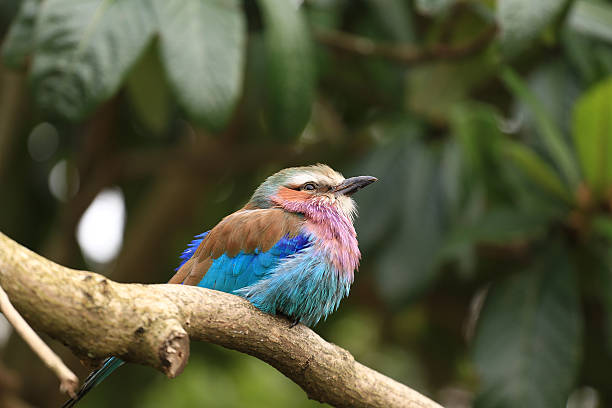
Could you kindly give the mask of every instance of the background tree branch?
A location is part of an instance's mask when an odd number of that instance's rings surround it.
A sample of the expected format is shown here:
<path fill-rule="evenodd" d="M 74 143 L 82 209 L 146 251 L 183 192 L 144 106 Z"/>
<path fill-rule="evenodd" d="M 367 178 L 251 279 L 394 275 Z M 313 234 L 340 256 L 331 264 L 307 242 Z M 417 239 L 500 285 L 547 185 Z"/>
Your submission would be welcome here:
<path fill-rule="evenodd" d="M 213 343 L 249 354 L 269 363 L 302 387 L 310 398 L 339 407 L 440 407 L 436 403 L 415 391 L 355 361 L 349 352 L 324 340 L 311 330 L 301 324 L 289 330 L 290 322 L 259 312 L 246 301 L 236 296 L 201 288 L 176 285 L 119 284 L 94 273 L 68 269 L 37 255 L 0 233 L 0 283 L 15 306 L 33 327 L 63 342 L 82 358 L 97 360 L 112 354 L 131 362 L 149 365 L 171 377 L 178 375 L 185 366 L 189 353 L 189 338 Z"/>
<path fill-rule="evenodd" d="M 499 30 L 496 25 L 490 25 L 470 41 L 462 45 L 450 45 L 438 44 L 423 48 L 408 44 L 397 44 L 379 43 L 369 38 L 335 30 L 321 30 L 315 31 L 315 37 L 318 42 L 332 48 L 347 52 L 363 57 L 377 57 L 404 64 L 410 64 L 429 61 L 437 59 L 457 59 L 476 54 L 488 47 L 492 42 Z"/>

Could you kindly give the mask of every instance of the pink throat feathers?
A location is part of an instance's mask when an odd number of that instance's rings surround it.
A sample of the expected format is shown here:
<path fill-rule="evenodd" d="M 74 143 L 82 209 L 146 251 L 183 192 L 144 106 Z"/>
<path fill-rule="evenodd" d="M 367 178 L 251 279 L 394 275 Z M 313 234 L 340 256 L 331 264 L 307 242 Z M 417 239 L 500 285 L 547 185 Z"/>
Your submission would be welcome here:
<path fill-rule="evenodd" d="M 332 202 L 324 197 L 318 198 L 313 198 L 303 201 L 287 200 L 275 195 L 272 199 L 276 204 L 290 212 L 301 213 L 305 214 L 305 229 L 318 239 L 314 243 L 315 248 L 321 251 L 329 260 L 341 276 L 351 282 L 358 267 L 361 256 L 358 246 L 355 229 L 350 219 Z"/>

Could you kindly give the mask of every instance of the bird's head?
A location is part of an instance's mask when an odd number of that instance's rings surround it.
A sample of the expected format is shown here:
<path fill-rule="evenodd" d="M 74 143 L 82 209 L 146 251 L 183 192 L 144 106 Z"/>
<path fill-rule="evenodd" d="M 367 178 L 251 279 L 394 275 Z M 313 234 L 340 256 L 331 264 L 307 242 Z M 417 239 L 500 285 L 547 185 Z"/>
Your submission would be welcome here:
<path fill-rule="evenodd" d="M 256 190 L 249 202 L 248 207 L 259 208 L 281 207 L 288 211 L 304 214 L 308 216 L 313 216 L 322 211 L 331 210 L 336 210 L 352 220 L 355 213 L 355 204 L 351 197 L 354 192 L 378 180 L 374 177 L 366 176 L 353 177 L 345 179 L 340 173 L 323 164 L 309 166 L 288 168 L 280 171 L 269 177 Z"/>

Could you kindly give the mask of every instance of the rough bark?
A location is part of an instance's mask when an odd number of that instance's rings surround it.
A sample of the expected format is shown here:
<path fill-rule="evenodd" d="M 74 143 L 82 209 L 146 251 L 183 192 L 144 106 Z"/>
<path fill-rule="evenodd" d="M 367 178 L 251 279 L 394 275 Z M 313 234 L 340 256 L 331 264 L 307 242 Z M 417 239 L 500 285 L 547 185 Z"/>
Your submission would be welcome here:
<path fill-rule="evenodd" d="M 269 363 L 304 389 L 310 398 L 339 407 L 441 407 L 425 396 L 355 361 L 349 352 L 324 340 L 303 324 L 289 329 L 290 321 L 261 313 L 243 299 L 226 293 L 188 286 L 163 284 L 159 285 L 120 284 L 94 273 L 69 269 L 54 263 L 24 248 L 0 233 L 0 284 L 8 294 L 12 303 L 33 327 L 65 343 L 80 357 L 94 359 L 115 355 L 127 361 L 151 366 L 171 377 L 179 375 L 186 363 L 189 353 L 189 338 L 213 343 L 249 354 Z"/>

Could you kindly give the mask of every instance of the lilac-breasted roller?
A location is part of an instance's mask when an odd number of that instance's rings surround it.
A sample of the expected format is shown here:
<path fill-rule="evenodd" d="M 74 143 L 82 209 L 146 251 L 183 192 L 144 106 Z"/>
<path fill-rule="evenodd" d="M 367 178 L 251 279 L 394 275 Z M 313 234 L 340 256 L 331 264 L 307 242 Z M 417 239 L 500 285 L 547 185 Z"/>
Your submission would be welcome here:
<path fill-rule="evenodd" d="M 319 164 L 313 166 L 286 168 L 269 177 L 258 187 L 249 201 L 243 208 L 227 216 L 212 229 L 197 236 L 180 256 L 181 263 L 169 283 L 193 285 L 240 295 L 265 313 L 286 315 L 294 322 L 312 326 L 336 310 L 342 298 L 347 296 L 361 257 L 353 224 L 356 211 L 352 194 L 378 179 L 368 176 L 346 178 L 326 165 Z M 124 362 L 111 356 L 101 368 L 91 373 L 76 398 L 68 401 L 63 407 L 70 407 Z"/>

